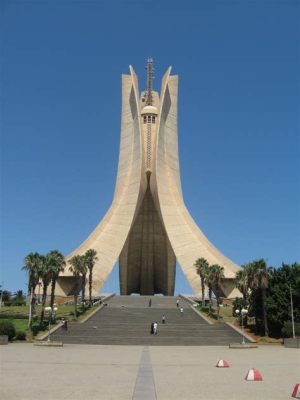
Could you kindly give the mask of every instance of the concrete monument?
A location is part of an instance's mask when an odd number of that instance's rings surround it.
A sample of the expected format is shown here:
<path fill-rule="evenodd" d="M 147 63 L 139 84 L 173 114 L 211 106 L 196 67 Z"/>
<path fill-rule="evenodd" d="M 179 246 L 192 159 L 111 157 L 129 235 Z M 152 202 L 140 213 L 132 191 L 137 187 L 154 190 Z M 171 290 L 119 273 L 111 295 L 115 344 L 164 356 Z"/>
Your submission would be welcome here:
<path fill-rule="evenodd" d="M 222 283 L 223 296 L 233 295 L 235 274 L 240 268 L 216 249 L 195 223 L 184 203 L 181 186 L 178 154 L 177 117 L 178 76 L 171 74 L 170 66 L 163 77 L 160 94 L 152 90 L 153 74 L 153 63 L 150 57 L 147 64 L 147 90 L 139 92 L 137 76 L 130 65 L 130 75 L 122 75 L 122 111 L 119 162 L 114 196 L 111 206 L 102 220 L 90 235 L 67 259 L 76 254 L 82 254 L 92 247 L 98 252 L 98 259 L 93 272 L 93 289 L 95 293 L 99 291 L 107 279 L 117 261 L 119 260 L 120 286 L 120 294 L 127 295 L 134 293 L 149 295 L 160 293 L 170 296 L 174 293 L 176 259 L 195 293 L 200 293 L 201 289 L 200 280 L 194 265 L 196 259 L 203 257 L 211 264 L 218 264 L 224 267 L 225 278 Z M 57 284 L 61 294 L 70 295 L 75 284 L 72 275 L 66 267 L 66 272 L 59 278 Z"/>

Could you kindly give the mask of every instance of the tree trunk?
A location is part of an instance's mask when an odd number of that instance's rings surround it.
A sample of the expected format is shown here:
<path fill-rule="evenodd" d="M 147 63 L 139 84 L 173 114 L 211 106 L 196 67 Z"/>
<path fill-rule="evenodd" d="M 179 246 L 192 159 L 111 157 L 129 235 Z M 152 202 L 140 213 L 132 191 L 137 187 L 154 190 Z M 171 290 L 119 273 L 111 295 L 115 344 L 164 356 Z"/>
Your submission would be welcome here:
<path fill-rule="evenodd" d="M 74 314 L 76 320 L 77 318 L 77 297 L 78 299 L 77 291 L 74 295 Z"/>
<path fill-rule="evenodd" d="M 52 312 L 53 310 L 54 302 L 55 298 L 55 294 L 56 278 L 54 277 L 52 277 L 51 282 L 51 292 L 50 305 Z"/>
<path fill-rule="evenodd" d="M 209 287 L 209 314 L 211 314 L 212 308 L 212 289 L 213 288 Z"/>
<path fill-rule="evenodd" d="M 79 276 L 75 276 L 76 284 L 75 283 L 74 298 L 74 311 L 75 319 L 77 319 L 77 302 L 78 298 L 79 282 Z"/>
<path fill-rule="evenodd" d="M 89 302 L 91 308 L 92 305 L 92 268 L 89 268 Z"/>
<path fill-rule="evenodd" d="M 84 309 L 85 295 L 86 278 L 86 274 L 83 274 L 82 277 L 82 309 Z"/>
<path fill-rule="evenodd" d="M 204 278 L 201 277 L 201 282 L 202 298 L 202 307 L 205 307 L 205 289 Z"/>
<path fill-rule="evenodd" d="M 32 311 L 33 295 L 33 288 L 31 288 L 30 291 L 30 297 L 29 310 L 28 327 L 29 330 L 32 331 L 32 313 L 33 315 Z"/>
<path fill-rule="evenodd" d="M 53 311 L 55 296 L 56 277 L 52 277 L 51 284 L 51 294 L 50 303 L 51 311 L 50 318 L 52 324 L 53 316 Z"/>
<path fill-rule="evenodd" d="M 47 284 L 46 286 L 43 282 L 43 286 L 42 301 L 42 306 L 41 317 L 40 319 L 41 325 L 44 321 L 44 317 L 45 309 L 47 294 Z"/>
<path fill-rule="evenodd" d="M 263 314 L 264 326 L 265 336 L 269 336 L 268 322 L 267 320 L 266 297 L 266 289 L 264 288 L 261 289 L 262 293 L 262 308 Z"/>

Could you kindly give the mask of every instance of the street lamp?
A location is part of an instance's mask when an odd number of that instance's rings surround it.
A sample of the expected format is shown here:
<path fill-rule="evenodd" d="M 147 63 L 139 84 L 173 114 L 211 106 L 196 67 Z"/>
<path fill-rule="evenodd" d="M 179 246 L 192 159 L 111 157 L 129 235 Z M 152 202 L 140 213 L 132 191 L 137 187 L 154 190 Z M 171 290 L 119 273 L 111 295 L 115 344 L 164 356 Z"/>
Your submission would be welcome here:
<path fill-rule="evenodd" d="M 236 315 L 239 316 L 240 313 L 241 315 L 242 331 L 242 344 L 245 345 L 244 327 L 243 323 L 243 319 L 246 314 L 247 316 L 248 310 L 243 308 L 242 310 L 241 308 L 241 311 L 238 309 L 235 310 Z"/>
<path fill-rule="evenodd" d="M 51 340 L 50 334 L 51 322 L 57 311 L 57 307 L 53 307 L 53 309 L 50 307 L 45 307 L 45 311 L 49 316 L 48 334 L 48 342 L 52 341 Z"/>

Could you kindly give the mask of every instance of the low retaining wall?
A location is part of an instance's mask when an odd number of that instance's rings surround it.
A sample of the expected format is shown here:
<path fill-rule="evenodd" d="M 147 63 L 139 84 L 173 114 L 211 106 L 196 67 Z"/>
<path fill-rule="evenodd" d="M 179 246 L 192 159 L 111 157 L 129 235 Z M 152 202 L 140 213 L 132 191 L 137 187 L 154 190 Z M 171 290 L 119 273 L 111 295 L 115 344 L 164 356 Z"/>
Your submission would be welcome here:
<path fill-rule="evenodd" d="M 291 338 L 288 338 L 284 339 L 284 347 L 289 348 L 300 348 L 300 337 L 296 337 L 295 339 Z"/>
<path fill-rule="evenodd" d="M 226 322 L 226 324 L 236 331 L 242 335 L 244 335 L 245 339 L 246 337 L 247 339 L 250 343 L 256 343 L 256 341 L 249 335 L 244 331 L 242 331 L 242 329 L 236 326 L 229 322 Z"/>
<path fill-rule="evenodd" d="M 8 336 L 6 335 L 0 335 L 0 345 L 7 345 L 8 343 Z"/>
<path fill-rule="evenodd" d="M 108 295 L 101 300 L 102 302 L 102 304 L 96 309 L 91 313 L 79 322 L 80 323 L 84 323 L 91 318 L 94 314 L 98 312 L 105 306 L 105 302 L 116 295 L 113 292 L 113 294 Z"/>

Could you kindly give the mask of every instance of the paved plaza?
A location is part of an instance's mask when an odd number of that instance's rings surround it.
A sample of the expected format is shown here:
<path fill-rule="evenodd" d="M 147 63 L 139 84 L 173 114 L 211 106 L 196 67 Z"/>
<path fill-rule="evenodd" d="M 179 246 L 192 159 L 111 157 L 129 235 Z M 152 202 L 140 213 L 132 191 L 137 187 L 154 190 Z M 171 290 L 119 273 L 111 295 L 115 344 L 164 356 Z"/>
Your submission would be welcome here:
<path fill-rule="evenodd" d="M 256 349 L 230 349 L 226 346 L 174 346 L 170 347 L 124 346 L 68 345 L 62 347 L 41 347 L 17 343 L 0 347 L 1 363 L 1 400 L 58 400 L 62 399 L 83 400 L 148 400 L 152 399 L 165 400 L 184 400 L 215 399 L 219 400 L 268 399 L 290 399 L 294 385 L 300 381 L 300 351 L 279 346 L 263 346 Z M 257 368 L 263 376 L 263 382 L 248 382 L 244 380 L 247 370 L 252 367 Z M 221 357 L 230 363 L 230 368 L 216 368 L 215 364 Z"/>

